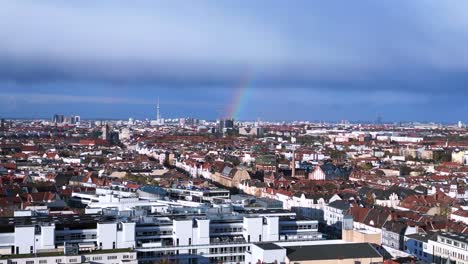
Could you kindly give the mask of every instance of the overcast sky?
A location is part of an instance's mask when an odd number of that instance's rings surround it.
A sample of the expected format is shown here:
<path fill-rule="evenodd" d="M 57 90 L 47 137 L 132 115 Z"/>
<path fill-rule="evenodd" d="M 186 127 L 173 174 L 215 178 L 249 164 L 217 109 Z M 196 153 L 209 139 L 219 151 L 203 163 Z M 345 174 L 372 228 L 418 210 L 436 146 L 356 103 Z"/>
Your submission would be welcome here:
<path fill-rule="evenodd" d="M 214 119 L 225 115 L 234 100 L 237 87 L 243 83 L 247 87 L 236 119 L 289 120 L 375 120 L 378 114 L 386 121 L 418 120 L 454 122 L 458 120 L 468 121 L 468 1 L 419 1 L 415 0 L 373 1 L 282 1 L 268 0 L 246 1 L 177 1 L 16 1 L 0 0 L 0 117 L 48 117 L 56 113 L 80 115 L 84 118 L 150 118 L 155 116 L 155 102 L 160 96 L 162 117 L 191 116 L 208 119 Z"/>

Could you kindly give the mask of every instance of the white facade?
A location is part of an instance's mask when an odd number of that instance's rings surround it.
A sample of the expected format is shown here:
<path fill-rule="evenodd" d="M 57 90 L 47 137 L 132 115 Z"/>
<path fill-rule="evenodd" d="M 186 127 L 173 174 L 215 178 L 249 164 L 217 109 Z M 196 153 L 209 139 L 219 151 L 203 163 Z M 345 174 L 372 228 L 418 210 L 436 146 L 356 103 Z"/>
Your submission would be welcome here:
<path fill-rule="evenodd" d="M 375 204 L 380 206 L 393 208 L 397 208 L 400 202 L 400 200 L 397 194 L 396 193 L 392 193 L 386 200 L 380 199 L 375 199 Z"/>
<path fill-rule="evenodd" d="M 177 260 L 181 263 L 188 263 L 190 258 L 195 258 L 202 263 L 216 262 L 231 263 L 243 262 L 245 258 L 245 253 L 256 242 L 308 242 L 322 239 L 322 235 L 318 231 L 318 221 L 296 219 L 294 213 L 282 210 L 258 210 L 251 212 L 212 211 L 203 213 L 189 214 L 162 214 L 130 217 L 132 213 L 125 217 L 100 215 L 78 215 L 58 217 L 52 216 L 33 217 L 4 218 L 0 224 L 5 225 L 9 220 L 12 227 L 11 231 L 0 233 L 0 252 L 4 255 L 11 255 L 10 259 L 14 259 L 16 254 L 36 254 L 62 252 L 66 246 L 75 245 L 84 254 L 90 250 L 95 252 L 127 249 L 136 251 L 140 260 L 156 261 L 166 258 Z M 66 259 L 67 263 L 76 263 L 84 260 L 81 253 L 74 260 Z M 110 263 L 102 259 L 89 260 L 98 263 Z M 65 258 L 69 256 L 59 256 Z"/>
<path fill-rule="evenodd" d="M 245 263 L 256 263 L 260 260 L 261 263 L 280 263 L 284 262 L 286 255 L 286 249 L 276 245 L 277 244 L 267 244 L 268 248 L 260 244 L 253 244 L 250 251 L 246 253 Z"/>
<path fill-rule="evenodd" d="M 341 230 L 344 216 L 346 215 L 347 209 L 345 209 L 329 205 L 325 205 L 324 208 L 324 220 L 328 226 L 331 226 L 337 229 Z"/>
<path fill-rule="evenodd" d="M 48 264 L 67 263 L 71 264 L 78 263 L 115 263 L 138 264 L 136 252 L 126 251 L 95 251 L 92 253 L 84 253 L 77 255 L 64 255 L 57 251 L 55 255 L 50 253 L 43 255 L 39 254 L 23 257 L 15 257 L 14 255 L 9 258 L 4 258 L 0 259 L 0 264 Z"/>
<path fill-rule="evenodd" d="M 307 198 L 305 194 L 303 194 L 299 197 L 293 196 L 291 200 L 288 200 L 289 204 L 288 207 L 295 211 L 298 215 L 321 221 L 324 221 L 325 207 L 328 203 L 324 198 L 319 198 L 314 200 L 313 198 Z M 331 202 L 342 199 L 337 195 L 333 195 L 328 202 Z"/>
<path fill-rule="evenodd" d="M 451 261 L 450 263 L 463 264 L 468 262 L 468 243 L 467 236 L 462 234 L 448 233 L 443 233 L 438 235 L 436 240 L 428 240 L 428 248 L 424 251 L 429 254 L 433 255 L 433 263 L 449 263 L 447 260 Z"/>

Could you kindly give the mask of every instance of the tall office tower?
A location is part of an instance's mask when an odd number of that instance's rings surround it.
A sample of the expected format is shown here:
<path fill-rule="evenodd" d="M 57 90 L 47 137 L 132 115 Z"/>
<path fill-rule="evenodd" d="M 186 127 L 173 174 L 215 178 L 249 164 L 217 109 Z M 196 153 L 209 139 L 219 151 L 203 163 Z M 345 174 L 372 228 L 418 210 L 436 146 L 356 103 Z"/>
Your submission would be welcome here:
<path fill-rule="evenodd" d="M 71 116 L 70 120 L 71 124 L 79 124 L 80 122 L 80 116 Z"/>
<path fill-rule="evenodd" d="M 223 133 L 230 130 L 234 129 L 234 119 L 230 118 L 232 119 L 223 119 L 219 120 L 218 127 L 218 131 L 219 133 Z"/>
<path fill-rule="evenodd" d="M 235 128 L 234 127 L 234 119 L 230 118 L 232 119 L 225 119 L 224 122 L 224 128 L 229 129 Z"/>
<path fill-rule="evenodd" d="M 378 113 L 377 112 L 375 124 L 380 125 L 382 124 L 382 116 Z"/>
<path fill-rule="evenodd" d="M 101 129 L 102 134 L 101 137 L 103 140 L 107 140 L 109 139 L 110 129 L 109 125 L 106 123 Z"/>
<path fill-rule="evenodd" d="M 64 116 L 64 115 L 55 114 L 53 117 L 53 122 L 56 123 L 63 123 L 65 119 Z"/>

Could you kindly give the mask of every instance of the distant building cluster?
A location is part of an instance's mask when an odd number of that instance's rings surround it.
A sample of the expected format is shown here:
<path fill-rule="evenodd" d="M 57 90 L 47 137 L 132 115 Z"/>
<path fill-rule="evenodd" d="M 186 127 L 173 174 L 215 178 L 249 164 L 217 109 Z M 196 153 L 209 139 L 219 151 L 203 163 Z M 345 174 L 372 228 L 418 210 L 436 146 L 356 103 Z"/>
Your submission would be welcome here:
<path fill-rule="evenodd" d="M 63 123 L 70 124 L 79 124 L 81 119 L 80 116 L 65 116 L 61 114 L 55 114 L 52 119 L 52 122 L 55 124 L 65 124 Z"/>

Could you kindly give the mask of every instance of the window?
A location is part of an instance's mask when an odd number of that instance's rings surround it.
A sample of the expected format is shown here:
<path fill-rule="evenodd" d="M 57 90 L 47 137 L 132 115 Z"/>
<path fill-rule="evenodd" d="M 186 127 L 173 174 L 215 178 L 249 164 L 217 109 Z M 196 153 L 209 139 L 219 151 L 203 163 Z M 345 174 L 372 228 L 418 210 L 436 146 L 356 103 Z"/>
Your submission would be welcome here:
<path fill-rule="evenodd" d="M 62 259 L 56 259 L 55 262 L 57 263 L 61 263 L 62 261 Z"/>
<path fill-rule="evenodd" d="M 190 237 L 188 240 L 188 245 L 191 245 L 192 243 L 192 239 Z"/>
<path fill-rule="evenodd" d="M 93 260 L 102 260 L 102 257 L 100 256 L 96 256 L 98 257 L 93 257 Z"/>
<path fill-rule="evenodd" d="M 69 260 L 70 263 L 74 263 L 78 262 L 76 258 L 72 259 Z"/>
<path fill-rule="evenodd" d="M 26 261 L 26 264 L 34 264 L 34 261 Z"/>
<path fill-rule="evenodd" d="M 47 260 L 39 260 L 39 264 L 46 264 L 47 262 Z"/>
<path fill-rule="evenodd" d="M 108 260 L 117 259 L 117 256 L 108 256 L 107 258 Z"/>

